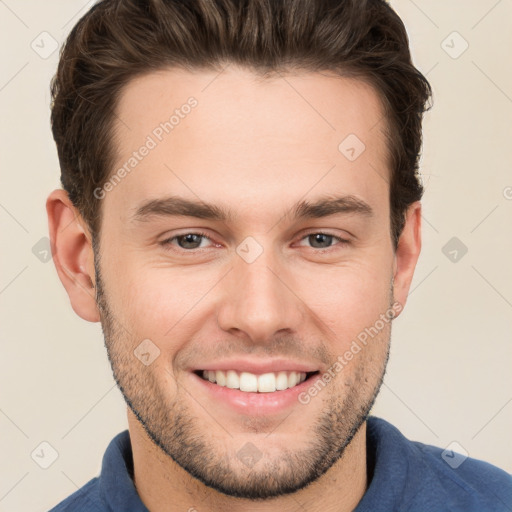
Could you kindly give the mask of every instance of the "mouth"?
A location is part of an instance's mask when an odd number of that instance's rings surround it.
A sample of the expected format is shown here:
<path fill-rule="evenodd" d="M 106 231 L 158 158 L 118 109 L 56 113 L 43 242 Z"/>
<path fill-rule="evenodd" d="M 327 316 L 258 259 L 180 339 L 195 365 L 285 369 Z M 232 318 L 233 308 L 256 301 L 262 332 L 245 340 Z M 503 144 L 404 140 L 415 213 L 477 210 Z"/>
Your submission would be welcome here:
<path fill-rule="evenodd" d="M 218 386 L 241 391 L 247 393 L 273 393 L 286 390 L 293 388 L 319 374 L 319 371 L 306 372 L 292 371 L 282 371 L 257 374 L 246 372 L 242 372 L 235 370 L 197 370 L 192 372 L 202 379 Z"/>

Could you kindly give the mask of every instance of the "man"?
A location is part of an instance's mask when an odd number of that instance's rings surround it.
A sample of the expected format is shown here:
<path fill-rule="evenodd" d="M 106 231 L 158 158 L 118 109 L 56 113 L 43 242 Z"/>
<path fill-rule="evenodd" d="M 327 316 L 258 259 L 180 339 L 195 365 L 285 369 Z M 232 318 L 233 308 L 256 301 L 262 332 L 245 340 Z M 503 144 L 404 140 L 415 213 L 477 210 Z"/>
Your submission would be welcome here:
<path fill-rule="evenodd" d="M 421 185 L 418 175 L 422 115 L 432 90 L 411 62 L 406 31 L 400 19 L 384 1 L 235 0 L 104 0 L 93 7 L 74 27 L 65 45 L 53 85 L 52 126 L 61 165 L 63 189 L 49 195 L 47 207 L 54 260 L 75 312 L 85 320 L 101 323 L 114 376 L 127 404 L 129 429 L 114 437 L 105 454 L 101 473 L 52 510 L 129 511 L 238 511 L 511 510 L 512 478 L 502 470 L 470 457 L 455 469 L 442 460 L 442 449 L 407 440 L 393 425 L 368 415 L 380 388 L 388 359 L 392 319 L 402 313 L 421 247 Z"/>

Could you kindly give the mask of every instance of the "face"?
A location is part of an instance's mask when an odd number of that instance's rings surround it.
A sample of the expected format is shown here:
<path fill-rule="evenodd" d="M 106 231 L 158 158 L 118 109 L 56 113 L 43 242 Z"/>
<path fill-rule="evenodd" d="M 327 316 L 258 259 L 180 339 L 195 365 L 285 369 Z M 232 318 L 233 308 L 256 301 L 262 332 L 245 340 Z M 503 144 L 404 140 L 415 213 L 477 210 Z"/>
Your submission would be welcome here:
<path fill-rule="evenodd" d="M 118 177 L 97 194 L 102 197 L 102 227 L 95 261 L 97 297 L 108 354 L 116 380 L 129 407 L 155 444 L 191 475 L 224 494 L 254 499 L 270 498 L 301 489 L 335 465 L 368 414 L 379 389 L 387 362 L 391 325 L 389 313 L 396 298 L 393 280 L 399 267 L 390 236 L 389 173 L 381 105 L 374 90 L 359 81 L 320 74 L 302 74 L 263 80 L 231 65 L 224 73 L 165 71 L 138 78 L 126 86 L 117 109 L 116 144 Z"/>

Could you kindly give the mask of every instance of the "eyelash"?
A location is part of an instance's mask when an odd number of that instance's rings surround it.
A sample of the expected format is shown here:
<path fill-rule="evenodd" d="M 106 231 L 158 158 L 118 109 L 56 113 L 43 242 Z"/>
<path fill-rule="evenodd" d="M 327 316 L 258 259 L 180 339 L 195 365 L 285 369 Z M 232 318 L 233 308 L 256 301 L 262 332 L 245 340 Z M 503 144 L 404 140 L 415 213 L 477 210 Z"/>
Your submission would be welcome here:
<path fill-rule="evenodd" d="M 187 235 L 198 235 L 211 241 L 212 241 L 209 235 L 201 231 L 191 231 L 171 237 L 159 243 L 166 250 L 171 251 L 175 251 L 183 253 L 196 253 L 206 248 L 196 248 L 194 249 L 172 248 L 172 242 L 178 238 L 184 237 Z M 316 234 L 326 235 L 338 240 L 339 243 L 329 248 L 319 249 L 312 247 L 316 252 L 321 253 L 329 252 L 336 249 L 337 246 L 345 246 L 350 244 L 349 241 L 333 234 L 321 231 L 312 231 L 303 235 L 300 240 L 301 241 L 310 236 Z"/>

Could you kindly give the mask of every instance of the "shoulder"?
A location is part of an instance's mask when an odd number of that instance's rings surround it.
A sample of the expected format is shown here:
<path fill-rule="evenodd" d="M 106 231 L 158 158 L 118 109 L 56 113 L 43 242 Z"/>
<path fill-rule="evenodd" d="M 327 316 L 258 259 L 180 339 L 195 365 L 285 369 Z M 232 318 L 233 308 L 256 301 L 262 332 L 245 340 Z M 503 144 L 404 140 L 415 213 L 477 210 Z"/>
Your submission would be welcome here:
<path fill-rule="evenodd" d="M 88 482 L 82 487 L 69 496 L 54 507 L 48 512 L 68 512 L 80 510 L 86 510 L 90 512 L 99 512 L 104 510 L 100 502 L 98 488 L 99 478 L 95 477 Z"/>
<path fill-rule="evenodd" d="M 377 453 L 377 462 L 391 462 L 386 471 L 396 472 L 396 480 L 402 479 L 402 485 L 396 489 L 402 497 L 400 510 L 444 510 L 472 512 L 501 511 L 510 511 L 512 507 L 512 475 L 490 463 L 467 456 L 467 454 L 407 439 L 397 428 L 380 418 L 370 417 L 368 421 L 368 435 L 376 445 Z"/>
<path fill-rule="evenodd" d="M 460 449 L 441 448 L 419 442 L 409 441 L 421 455 L 428 473 L 435 476 L 440 486 L 453 495 L 463 496 L 475 511 L 480 507 L 486 507 L 478 510 L 510 510 L 512 506 L 512 475 L 501 469 L 485 461 L 470 457 Z"/>
<path fill-rule="evenodd" d="M 132 505 L 138 498 L 129 474 L 132 458 L 129 431 L 126 430 L 117 434 L 109 443 L 103 456 L 100 474 L 93 478 L 54 507 L 48 512 L 61 512 L 76 511 L 99 512 L 108 511 L 112 509 L 111 503 L 117 499 L 125 509 L 127 504 Z"/>

